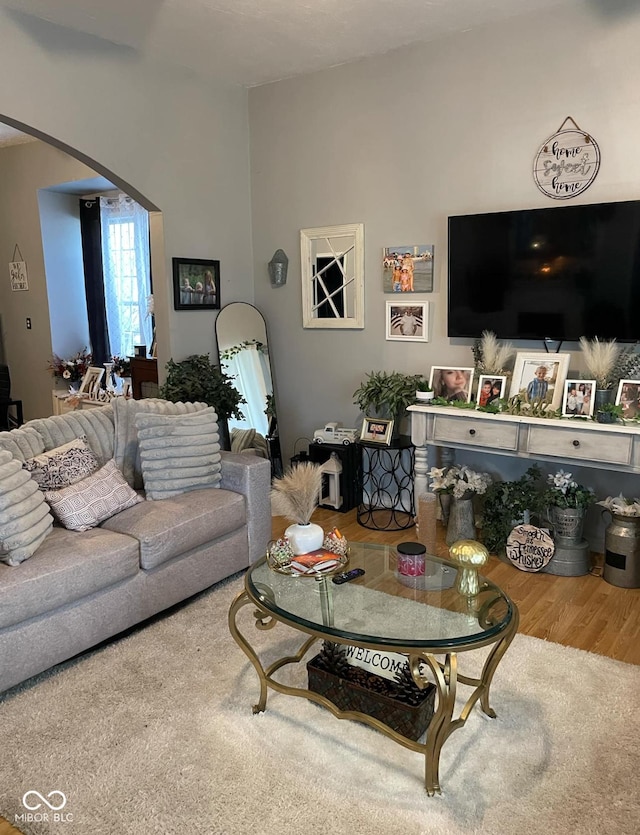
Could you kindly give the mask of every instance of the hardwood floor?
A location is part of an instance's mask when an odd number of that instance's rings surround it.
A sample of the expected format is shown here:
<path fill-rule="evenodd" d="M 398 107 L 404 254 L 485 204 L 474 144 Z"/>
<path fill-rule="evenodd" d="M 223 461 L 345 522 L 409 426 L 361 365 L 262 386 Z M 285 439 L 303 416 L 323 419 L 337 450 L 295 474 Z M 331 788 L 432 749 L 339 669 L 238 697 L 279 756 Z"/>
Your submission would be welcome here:
<path fill-rule="evenodd" d="M 602 556 L 595 556 L 594 573 L 579 577 L 564 577 L 548 574 L 522 572 L 508 562 L 492 556 L 484 573 L 513 599 L 520 611 L 520 632 L 528 635 L 640 665 L 640 589 L 624 589 L 609 584 L 600 577 Z M 416 540 L 415 528 L 395 532 L 373 531 L 358 525 L 355 509 L 344 514 L 319 508 L 312 519 L 327 530 L 337 526 L 348 540 L 377 542 L 393 546 L 401 542 Z M 444 539 L 444 529 L 439 522 L 437 556 L 446 557 L 448 552 Z M 273 538 L 280 536 L 288 523 L 280 517 L 273 517 Z"/>

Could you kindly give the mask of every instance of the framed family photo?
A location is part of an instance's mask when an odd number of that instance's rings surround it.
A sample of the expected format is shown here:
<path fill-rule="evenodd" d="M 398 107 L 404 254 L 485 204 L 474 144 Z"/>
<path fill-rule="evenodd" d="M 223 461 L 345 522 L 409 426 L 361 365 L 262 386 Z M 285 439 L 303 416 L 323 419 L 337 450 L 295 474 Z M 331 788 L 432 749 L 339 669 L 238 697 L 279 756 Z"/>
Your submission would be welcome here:
<path fill-rule="evenodd" d="M 105 368 L 90 366 L 86 371 L 79 387 L 79 392 L 93 396 L 96 391 L 99 387 L 100 383 L 105 372 Z"/>
<path fill-rule="evenodd" d="M 181 258 L 173 258 L 174 310 L 220 310 L 220 260 Z"/>
<path fill-rule="evenodd" d="M 496 375 L 480 375 L 478 381 L 478 388 L 476 402 L 478 407 L 486 406 L 506 397 L 505 389 L 507 380 L 506 376 Z"/>
<path fill-rule="evenodd" d="M 429 302 L 413 302 L 409 303 L 392 301 L 386 301 L 386 340 L 409 342 L 407 341 L 428 342 L 428 322 Z"/>
<path fill-rule="evenodd" d="M 545 403 L 553 410 L 559 410 L 563 400 L 563 384 L 568 372 L 570 357 L 570 353 L 517 352 L 509 397 L 512 398 L 518 396 L 527 403 Z"/>
<path fill-rule="evenodd" d="M 383 268 L 383 293 L 408 293 L 433 292 L 433 272 L 434 245 L 398 245 L 383 248 L 382 264 Z"/>
<path fill-rule="evenodd" d="M 474 374 L 474 369 L 470 367 L 453 367 L 433 366 L 430 373 L 429 383 L 434 393 L 434 397 L 441 397 L 451 402 L 456 401 L 471 402 L 472 383 Z"/>
<path fill-rule="evenodd" d="M 596 380 L 566 379 L 564 383 L 564 389 L 562 405 L 562 415 L 568 417 L 592 417 L 594 410 L 595 400 Z"/>
<path fill-rule="evenodd" d="M 360 440 L 369 443 L 389 444 L 393 432 L 394 420 L 387 420 L 368 417 L 364 418 L 360 436 Z"/>
<path fill-rule="evenodd" d="M 615 404 L 622 406 L 622 417 L 625 419 L 640 417 L 640 380 L 636 380 L 622 379 L 619 383 Z"/>

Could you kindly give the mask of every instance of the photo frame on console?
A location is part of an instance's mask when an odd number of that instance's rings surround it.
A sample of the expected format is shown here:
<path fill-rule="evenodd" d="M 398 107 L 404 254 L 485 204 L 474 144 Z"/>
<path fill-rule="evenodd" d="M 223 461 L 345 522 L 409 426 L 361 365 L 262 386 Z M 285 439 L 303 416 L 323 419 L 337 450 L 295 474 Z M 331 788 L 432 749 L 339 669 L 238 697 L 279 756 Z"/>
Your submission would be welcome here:
<path fill-rule="evenodd" d="M 566 417 L 592 417 L 594 412 L 596 384 L 596 380 L 565 379 L 563 388 L 562 415 Z"/>
<path fill-rule="evenodd" d="M 472 383 L 475 369 L 471 367 L 441 366 L 432 366 L 430 374 L 429 384 L 433 390 L 435 397 L 443 398 L 451 402 L 454 401 L 471 402 Z"/>
<path fill-rule="evenodd" d="M 563 385 L 568 372 L 571 355 L 569 353 L 517 352 L 510 390 L 509 398 L 518 397 L 526 403 L 543 403 L 552 410 L 559 410 L 562 404 L 563 396 Z"/>
<path fill-rule="evenodd" d="M 96 393 L 96 391 L 99 387 L 102 378 L 105 372 L 105 368 L 94 367 L 90 366 L 85 373 L 79 388 L 79 393 L 87 394 L 92 398 Z"/>
<path fill-rule="evenodd" d="M 640 416 L 640 380 L 622 379 L 619 383 L 616 397 L 615 404 L 622 407 L 622 417 L 625 419 L 635 418 Z"/>
<path fill-rule="evenodd" d="M 389 445 L 393 431 L 394 420 L 388 420 L 371 417 L 364 418 L 360 436 L 360 440 L 367 443 L 375 443 L 385 445 Z"/>
<path fill-rule="evenodd" d="M 507 377 L 500 375 L 480 375 L 478 381 L 478 388 L 476 400 L 477 407 L 481 407 L 490 405 L 505 397 L 506 393 Z"/>

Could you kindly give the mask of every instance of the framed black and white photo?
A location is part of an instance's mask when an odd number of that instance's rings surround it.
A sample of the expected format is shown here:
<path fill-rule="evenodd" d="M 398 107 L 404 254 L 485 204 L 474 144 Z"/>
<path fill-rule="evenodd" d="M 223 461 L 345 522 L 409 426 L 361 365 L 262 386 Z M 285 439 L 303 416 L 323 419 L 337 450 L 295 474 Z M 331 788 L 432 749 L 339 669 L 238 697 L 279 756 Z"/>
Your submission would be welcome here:
<path fill-rule="evenodd" d="M 622 379 L 619 383 L 616 397 L 615 404 L 622 407 L 622 417 L 625 419 L 635 418 L 640 416 L 640 380 Z"/>
<path fill-rule="evenodd" d="M 369 417 L 364 417 L 360 438 L 361 441 L 369 443 L 389 444 L 393 430 L 394 421 Z"/>
<path fill-rule="evenodd" d="M 479 375 L 478 388 L 476 400 L 477 406 L 481 407 L 490 405 L 506 397 L 506 376 L 496 375 Z"/>
<path fill-rule="evenodd" d="M 386 301 L 386 339 L 393 341 L 407 341 L 428 342 L 428 318 L 429 302 L 413 302 L 409 303 L 392 301 Z"/>
<path fill-rule="evenodd" d="M 566 379 L 564 383 L 562 407 L 562 415 L 566 417 L 591 417 L 594 411 L 596 380 Z"/>
<path fill-rule="evenodd" d="M 173 258 L 174 310 L 220 310 L 220 264 L 219 260 L 184 258 Z"/>
<path fill-rule="evenodd" d="M 443 398 L 451 402 L 454 401 L 471 402 L 471 395 L 474 372 L 473 367 L 462 367 L 432 366 L 429 382 L 436 398 Z"/>
<path fill-rule="evenodd" d="M 571 357 L 570 353 L 517 352 L 509 397 L 518 397 L 526 403 L 534 404 L 544 404 L 552 410 L 559 410 L 562 404 L 563 392 L 563 384 L 567 374 Z"/>

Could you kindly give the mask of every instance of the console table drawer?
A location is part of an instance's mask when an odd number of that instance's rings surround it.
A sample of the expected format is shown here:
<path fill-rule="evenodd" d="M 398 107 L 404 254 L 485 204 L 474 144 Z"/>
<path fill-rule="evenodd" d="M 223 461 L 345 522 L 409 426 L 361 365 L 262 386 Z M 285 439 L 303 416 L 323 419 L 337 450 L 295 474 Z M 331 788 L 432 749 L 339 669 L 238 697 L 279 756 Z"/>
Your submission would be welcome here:
<path fill-rule="evenodd" d="M 516 451 L 518 446 L 518 425 L 514 423 L 493 422 L 469 419 L 461 419 L 444 416 L 436 416 L 434 421 L 433 440 L 438 442 L 469 445 Z"/>
<path fill-rule="evenodd" d="M 551 427 L 530 426 L 527 451 L 534 454 L 555 456 L 570 459 L 625 465 L 631 464 L 633 439 L 630 435 L 605 433 L 586 429 L 566 431 Z"/>

